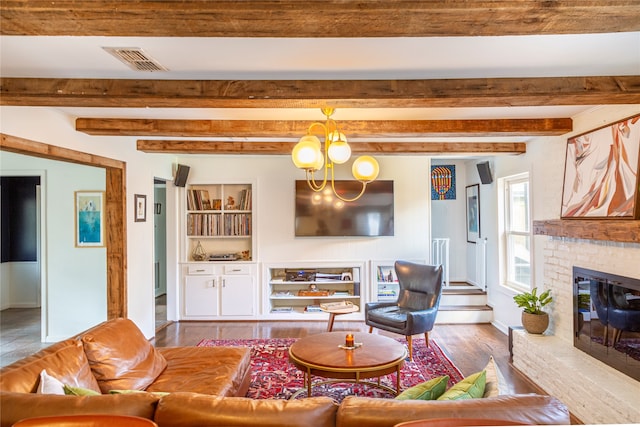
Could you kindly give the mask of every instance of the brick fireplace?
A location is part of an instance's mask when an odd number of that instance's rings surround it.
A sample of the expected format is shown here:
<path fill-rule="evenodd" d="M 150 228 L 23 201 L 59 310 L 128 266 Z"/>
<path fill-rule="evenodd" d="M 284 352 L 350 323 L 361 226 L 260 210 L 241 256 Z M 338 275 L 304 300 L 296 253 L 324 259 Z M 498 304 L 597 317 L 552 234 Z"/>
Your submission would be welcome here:
<path fill-rule="evenodd" d="M 579 237 L 537 237 L 536 244 L 544 244 L 544 287 L 551 289 L 554 301 L 550 310 L 551 324 L 545 335 L 530 335 L 523 331 L 514 331 L 513 342 L 513 364 L 549 394 L 560 398 L 581 421 L 588 424 L 640 423 L 640 406 L 637 401 L 640 394 L 640 382 L 608 366 L 575 347 L 573 341 L 573 267 L 577 266 L 640 279 L 640 245 L 637 241 L 621 242 L 583 239 Z M 638 221 L 631 221 L 630 230 L 638 234 Z M 536 234 L 551 234 L 544 231 Z"/>
<path fill-rule="evenodd" d="M 574 266 L 573 288 L 574 302 L 574 346 L 596 358 L 640 382 L 640 280 L 616 275 L 602 271 L 594 271 Z"/>

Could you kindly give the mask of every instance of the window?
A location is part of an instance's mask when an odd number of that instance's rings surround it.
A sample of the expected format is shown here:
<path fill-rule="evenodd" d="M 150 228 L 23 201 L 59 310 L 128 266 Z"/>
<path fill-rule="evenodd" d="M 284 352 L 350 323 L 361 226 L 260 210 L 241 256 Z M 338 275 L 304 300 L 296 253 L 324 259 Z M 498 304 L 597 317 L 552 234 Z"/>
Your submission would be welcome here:
<path fill-rule="evenodd" d="M 516 289 L 530 289 L 532 281 L 531 254 L 531 244 L 532 240 L 531 231 L 529 179 L 529 174 L 525 173 L 505 178 L 503 183 L 504 193 L 504 207 L 503 216 L 504 244 L 503 257 L 505 284 Z"/>

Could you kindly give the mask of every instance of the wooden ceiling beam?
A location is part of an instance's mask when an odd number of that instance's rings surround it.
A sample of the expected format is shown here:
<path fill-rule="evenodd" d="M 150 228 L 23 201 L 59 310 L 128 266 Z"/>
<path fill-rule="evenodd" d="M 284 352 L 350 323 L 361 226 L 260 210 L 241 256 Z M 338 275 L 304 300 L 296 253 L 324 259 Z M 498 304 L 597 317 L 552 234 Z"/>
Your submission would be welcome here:
<path fill-rule="evenodd" d="M 340 108 L 401 108 L 500 107 L 523 106 L 628 104 L 640 103 L 640 75 L 630 76 L 599 76 L 577 77 L 446 79 L 424 80 L 158 80 L 94 79 L 14 78 L 0 78 L 0 105 L 25 106 L 151 108 L 318 108 L 329 106 Z"/>
<path fill-rule="evenodd" d="M 381 154 L 385 155 L 418 154 L 475 154 L 484 155 L 507 154 L 522 154 L 526 152 L 526 144 L 506 142 L 494 143 L 464 142 L 388 143 L 353 142 L 349 144 L 353 154 Z M 213 154 L 273 155 L 289 155 L 295 143 L 291 142 L 227 142 L 184 140 L 137 140 L 137 150 L 149 153 Z"/>
<path fill-rule="evenodd" d="M 91 135 L 148 136 L 215 137 L 226 138 L 241 137 L 245 138 L 282 137 L 298 138 L 307 133 L 313 121 L 255 120 L 180 120 L 105 118 L 77 118 L 75 130 Z M 502 119 L 480 120 L 400 120 L 342 121 L 338 123 L 340 130 L 350 138 L 371 138 L 461 136 L 544 136 L 561 135 L 572 131 L 572 118 L 551 118 L 549 119 Z M 324 130 L 313 128 L 312 133 Z"/>
<path fill-rule="evenodd" d="M 152 0 L 135 1 L 125 0 L 3 0 L 0 4 L 0 33 L 4 35 L 59 36 L 204 37 L 406 37 L 526 35 L 549 34 L 578 34 L 635 31 L 640 30 L 640 6 L 636 0 L 611 0 L 589 1 L 561 0 L 548 1 L 526 0 L 421 1 L 405 0 L 372 0 L 364 2 L 337 0 L 271 0 L 218 1 Z"/>

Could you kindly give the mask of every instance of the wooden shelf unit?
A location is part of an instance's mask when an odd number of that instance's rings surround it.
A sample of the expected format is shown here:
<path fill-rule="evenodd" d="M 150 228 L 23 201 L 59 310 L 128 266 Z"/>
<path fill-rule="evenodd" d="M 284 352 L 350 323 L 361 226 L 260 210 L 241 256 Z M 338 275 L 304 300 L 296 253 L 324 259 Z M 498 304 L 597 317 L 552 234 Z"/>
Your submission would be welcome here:
<path fill-rule="evenodd" d="M 362 317 L 364 299 L 362 293 L 361 276 L 364 271 L 364 265 L 320 263 L 314 265 L 305 263 L 304 266 L 298 265 L 271 265 L 265 266 L 265 276 L 267 280 L 263 314 L 271 318 L 316 320 L 328 318 L 328 314 L 321 311 L 305 311 L 306 306 L 318 306 L 322 303 L 329 302 L 348 301 L 360 307 L 360 311 L 349 315 L 345 315 L 345 319 Z M 344 273 L 349 275 L 351 279 L 318 279 L 308 281 L 298 280 L 286 280 L 286 270 L 313 270 L 321 274 L 329 274 L 339 276 Z M 313 286 L 320 291 L 328 291 L 330 295 L 298 295 L 298 291 L 307 291 Z"/>

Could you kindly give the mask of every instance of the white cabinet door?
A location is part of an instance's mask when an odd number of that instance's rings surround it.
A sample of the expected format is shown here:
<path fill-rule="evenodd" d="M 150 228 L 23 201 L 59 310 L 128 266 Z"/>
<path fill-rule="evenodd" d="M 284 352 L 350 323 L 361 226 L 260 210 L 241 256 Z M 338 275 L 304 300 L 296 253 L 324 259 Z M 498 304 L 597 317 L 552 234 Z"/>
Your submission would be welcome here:
<path fill-rule="evenodd" d="M 254 314 L 254 289 L 253 276 L 245 275 L 225 275 L 221 277 L 221 316 L 240 316 L 245 315 L 249 316 Z"/>
<path fill-rule="evenodd" d="M 185 307 L 185 317 L 200 316 L 218 316 L 218 290 L 214 275 L 185 275 L 184 301 Z"/>

